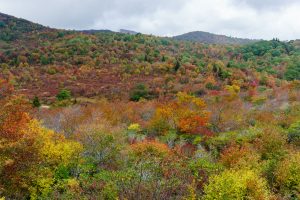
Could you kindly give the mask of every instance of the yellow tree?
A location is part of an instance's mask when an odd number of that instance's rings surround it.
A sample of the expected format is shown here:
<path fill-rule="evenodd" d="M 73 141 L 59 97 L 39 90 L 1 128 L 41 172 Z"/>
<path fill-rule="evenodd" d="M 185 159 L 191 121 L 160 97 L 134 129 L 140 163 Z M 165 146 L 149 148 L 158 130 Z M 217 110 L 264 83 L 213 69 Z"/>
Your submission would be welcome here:
<path fill-rule="evenodd" d="M 77 162 L 82 148 L 79 143 L 64 139 L 64 136 L 42 127 L 37 121 L 30 118 L 26 112 L 26 107 L 23 100 L 17 98 L 1 105 L 2 109 L 0 112 L 0 191 L 5 196 L 13 199 L 28 198 L 29 196 L 34 199 L 38 196 L 46 196 L 51 192 L 51 188 L 57 180 L 56 181 L 55 177 L 61 168 L 69 168 L 72 164 Z"/>

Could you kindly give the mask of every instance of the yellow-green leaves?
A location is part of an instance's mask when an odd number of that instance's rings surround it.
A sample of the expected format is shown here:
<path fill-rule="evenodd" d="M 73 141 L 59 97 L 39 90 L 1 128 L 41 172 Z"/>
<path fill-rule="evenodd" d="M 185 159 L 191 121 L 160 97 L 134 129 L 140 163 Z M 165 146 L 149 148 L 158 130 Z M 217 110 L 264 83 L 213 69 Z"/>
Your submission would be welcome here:
<path fill-rule="evenodd" d="M 280 162 L 275 172 L 276 182 L 277 186 L 280 188 L 280 192 L 284 195 L 288 197 L 294 196 L 300 198 L 300 153 L 298 152 L 299 153 L 294 153 L 290 154 L 287 158 Z"/>
<path fill-rule="evenodd" d="M 205 200 L 239 200 L 246 199 L 261 200 L 265 200 L 269 199 L 269 194 L 267 189 L 267 185 L 266 181 L 254 172 L 250 170 L 241 170 L 235 171 L 231 170 L 227 170 L 222 173 L 211 177 L 208 186 L 207 184 L 204 190 L 205 194 Z"/>

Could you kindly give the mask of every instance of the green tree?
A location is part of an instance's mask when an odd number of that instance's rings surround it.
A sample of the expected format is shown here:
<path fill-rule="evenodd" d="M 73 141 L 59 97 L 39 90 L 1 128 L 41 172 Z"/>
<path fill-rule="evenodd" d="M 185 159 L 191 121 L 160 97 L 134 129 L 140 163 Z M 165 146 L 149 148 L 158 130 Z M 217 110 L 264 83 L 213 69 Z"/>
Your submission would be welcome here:
<path fill-rule="evenodd" d="M 58 93 L 56 97 L 57 99 L 57 100 L 61 101 L 71 99 L 72 96 L 70 91 L 65 89 L 62 90 Z"/>
<path fill-rule="evenodd" d="M 181 66 L 180 62 L 177 60 L 176 59 L 176 63 L 174 67 L 174 70 L 176 73 Z"/>
<path fill-rule="evenodd" d="M 5 27 L 5 23 L 2 21 L 0 21 L 0 28 Z"/>
<path fill-rule="evenodd" d="M 40 107 L 41 105 L 39 98 L 36 96 L 35 96 L 32 103 L 33 105 L 33 107 Z"/>
<path fill-rule="evenodd" d="M 43 55 L 42 55 L 40 59 L 40 61 L 42 65 L 46 65 L 50 63 L 48 57 Z"/>
<path fill-rule="evenodd" d="M 131 93 L 130 96 L 130 100 L 133 101 L 138 101 L 142 98 L 146 99 L 149 98 L 149 92 L 147 87 L 143 84 L 140 84 L 136 85 L 134 89 Z"/>
<path fill-rule="evenodd" d="M 290 81 L 293 80 L 300 80 L 300 63 L 295 63 L 297 64 L 290 65 L 287 69 L 284 76 L 285 76 L 285 79 Z"/>

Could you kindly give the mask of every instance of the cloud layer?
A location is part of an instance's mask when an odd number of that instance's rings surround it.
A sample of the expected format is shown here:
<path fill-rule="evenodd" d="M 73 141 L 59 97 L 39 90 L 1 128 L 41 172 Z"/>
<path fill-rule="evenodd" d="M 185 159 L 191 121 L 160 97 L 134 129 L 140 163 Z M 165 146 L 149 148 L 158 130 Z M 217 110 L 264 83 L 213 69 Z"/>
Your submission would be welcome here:
<path fill-rule="evenodd" d="M 165 36 L 169 36 L 197 30 L 205 31 L 239 37 L 271 39 L 275 37 L 285 40 L 300 38 L 300 4 L 299 0 L 190 0 L 89 0 L 0 0 L 0 12 L 9 14 L 56 28 L 77 29 L 105 29 L 118 30 L 121 28 L 129 29 L 145 33 Z"/>

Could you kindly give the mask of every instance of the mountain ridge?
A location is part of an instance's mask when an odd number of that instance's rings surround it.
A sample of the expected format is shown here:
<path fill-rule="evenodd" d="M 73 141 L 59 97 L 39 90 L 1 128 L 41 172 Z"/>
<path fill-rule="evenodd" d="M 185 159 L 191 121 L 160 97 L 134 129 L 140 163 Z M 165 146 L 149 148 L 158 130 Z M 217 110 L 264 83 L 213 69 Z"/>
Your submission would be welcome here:
<path fill-rule="evenodd" d="M 48 30 L 62 30 L 69 31 L 65 29 L 50 28 L 46 26 L 36 23 L 30 21 L 22 18 L 18 18 L 11 15 L 9 15 L 0 12 L 0 31 L 1 29 L 0 37 L 5 40 L 19 39 L 20 37 L 24 37 L 23 33 L 28 33 L 33 31 Z M 171 37 L 169 38 L 182 41 L 189 41 L 205 43 L 210 44 L 231 44 L 240 45 L 247 44 L 259 41 L 261 40 L 255 40 L 244 38 L 228 37 L 230 36 L 220 35 L 203 31 L 194 31 Z M 89 29 L 85 30 L 73 30 L 77 32 L 81 32 L 86 34 L 107 33 L 119 33 L 133 35 L 140 33 L 132 30 L 121 29 L 117 32 L 111 30 L 105 29 Z"/>
<path fill-rule="evenodd" d="M 221 35 L 207 32 L 203 31 L 192 31 L 194 32 L 190 32 L 175 36 L 171 37 L 176 40 L 187 41 L 199 42 L 211 44 L 235 44 L 233 45 L 240 44 L 247 44 L 257 42 L 261 40 L 243 38 L 231 37 L 225 35 Z"/>
<path fill-rule="evenodd" d="M 25 35 L 28 34 L 32 32 L 38 31 L 55 30 L 48 27 L 30 21 L 25 19 L 19 18 L 9 15 L 0 12 L 0 39 L 4 40 L 5 41 L 10 41 L 23 38 L 27 36 Z"/>

